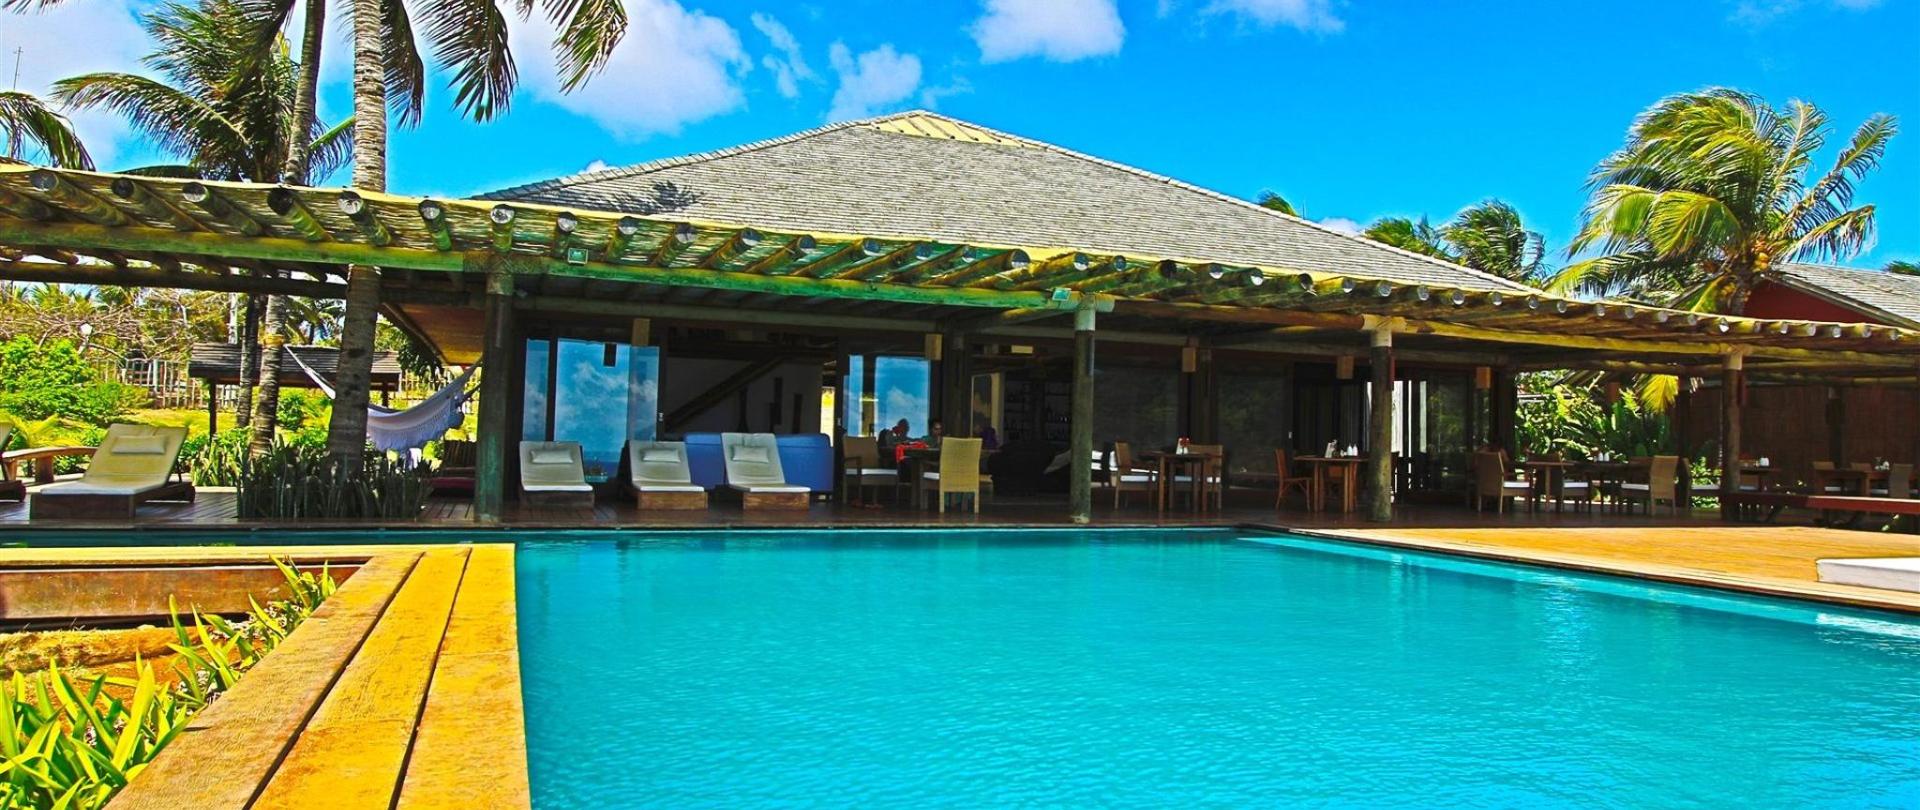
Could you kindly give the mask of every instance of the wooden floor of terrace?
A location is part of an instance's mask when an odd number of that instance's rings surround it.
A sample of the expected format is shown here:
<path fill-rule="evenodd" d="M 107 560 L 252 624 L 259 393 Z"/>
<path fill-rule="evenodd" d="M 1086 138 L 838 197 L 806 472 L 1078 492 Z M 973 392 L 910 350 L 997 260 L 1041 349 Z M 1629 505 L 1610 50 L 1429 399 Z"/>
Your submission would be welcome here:
<path fill-rule="evenodd" d="M 6 549 L 0 557 L 5 566 L 155 566 L 220 565 L 283 556 L 305 564 L 326 560 L 361 563 L 319 610 L 187 727 L 111 804 L 116 808 L 358 808 L 529 807 L 530 803 L 516 633 L 513 546 L 490 545 L 195 548 Z"/>

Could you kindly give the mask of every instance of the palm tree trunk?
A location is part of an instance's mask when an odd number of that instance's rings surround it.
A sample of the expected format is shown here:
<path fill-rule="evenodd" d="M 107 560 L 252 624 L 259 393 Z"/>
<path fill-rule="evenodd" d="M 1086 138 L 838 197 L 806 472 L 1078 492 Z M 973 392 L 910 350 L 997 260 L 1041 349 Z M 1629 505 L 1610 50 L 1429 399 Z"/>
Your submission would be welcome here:
<path fill-rule="evenodd" d="M 236 390 L 235 425 L 239 427 L 248 427 L 253 399 L 253 388 L 257 380 L 255 347 L 258 342 L 262 308 L 261 296 L 249 294 L 243 298 L 241 325 L 238 337 L 239 358 Z"/>
<path fill-rule="evenodd" d="M 304 28 L 292 116 L 294 130 L 288 138 L 286 159 L 281 178 L 283 182 L 301 185 L 307 184 L 308 148 L 313 139 L 318 75 L 326 14 L 326 0 L 306 0 Z"/>
<path fill-rule="evenodd" d="M 334 404 L 329 429 L 328 450 L 341 473 L 361 469 L 367 437 L 367 414 L 374 335 L 380 296 L 380 276 L 377 268 L 365 265 L 350 265 Z M 380 0 L 352 0 L 354 56 L 353 76 L 355 127 L 353 186 L 363 191 L 384 192 L 386 174 L 387 118 Z"/>
<path fill-rule="evenodd" d="M 284 327 L 286 304 L 284 297 L 274 296 L 269 299 L 262 329 L 258 396 L 255 402 L 256 412 L 252 421 L 252 431 L 249 443 L 249 452 L 255 456 L 270 450 L 277 426 L 277 409 L 279 397 L 279 377 L 282 366 L 283 350 L 286 340 Z"/>

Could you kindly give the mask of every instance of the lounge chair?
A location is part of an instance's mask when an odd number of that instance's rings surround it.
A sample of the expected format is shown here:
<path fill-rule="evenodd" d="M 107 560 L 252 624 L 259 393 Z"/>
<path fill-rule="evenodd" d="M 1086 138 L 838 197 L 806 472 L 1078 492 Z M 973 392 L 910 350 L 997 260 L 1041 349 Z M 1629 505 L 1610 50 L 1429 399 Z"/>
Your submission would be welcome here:
<path fill-rule="evenodd" d="M 685 442 L 647 442 L 633 441 L 629 447 L 630 482 L 635 491 L 637 507 L 642 510 L 699 510 L 707 508 L 710 496 L 705 488 L 693 483 Z"/>
<path fill-rule="evenodd" d="M 26 490 L 24 482 L 9 475 L 7 467 L 0 467 L 0 499 L 16 501 L 23 501 L 26 496 Z M 4 449 L 9 440 L 14 429 L 12 425 L 0 426 L 0 451 Z"/>
<path fill-rule="evenodd" d="M 581 445 L 576 442 L 546 442 L 524 441 L 519 444 L 522 501 L 528 505 L 562 507 L 593 506 L 594 490 L 585 480 Z"/>
<path fill-rule="evenodd" d="M 788 483 L 784 474 L 776 438 L 773 434 L 723 433 L 721 437 L 723 459 L 728 487 L 741 493 L 743 506 L 746 510 L 807 510 L 810 494 L 809 488 Z"/>
<path fill-rule="evenodd" d="M 971 495 L 973 510 L 977 514 L 980 510 L 980 495 L 983 488 L 991 488 L 991 476 L 983 476 L 979 470 L 983 439 L 947 437 L 942 440 L 938 471 L 923 472 L 921 486 L 936 493 L 939 501 L 938 512 L 945 513 L 948 495 Z"/>
<path fill-rule="evenodd" d="M 180 449 L 187 436 L 187 428 L 115 424 L 110 426 L 80 480 L 46 485 L 29 497 L 30 518 L 134 518 L 138 504 L 154 500 L 193 502 L 195 494 L 193 486 L 185 480 L 173 480 Z"/>

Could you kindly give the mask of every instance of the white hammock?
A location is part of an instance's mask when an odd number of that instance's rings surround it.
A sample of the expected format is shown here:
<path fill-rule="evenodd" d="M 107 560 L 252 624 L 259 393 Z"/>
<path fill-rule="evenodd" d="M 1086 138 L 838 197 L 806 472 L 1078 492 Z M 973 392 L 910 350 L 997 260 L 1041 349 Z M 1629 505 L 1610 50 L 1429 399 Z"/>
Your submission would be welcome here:
<path fill-rule="evenodd" d="M 424 400 L 405 410 L 396 410 L 369 404 L 367 421 L 368 437 L 377 449 L 384 451 L 416 449 L 459 426 L 464 418 L 460 407 L 473 395 L 466 385 L 480 365 L 474 364 Z M 294 349 L 284 348 L 285 353 L 296 362 L 312 382 L 330 399 L 335 398 L 334 388 L 301 359 Z"/>

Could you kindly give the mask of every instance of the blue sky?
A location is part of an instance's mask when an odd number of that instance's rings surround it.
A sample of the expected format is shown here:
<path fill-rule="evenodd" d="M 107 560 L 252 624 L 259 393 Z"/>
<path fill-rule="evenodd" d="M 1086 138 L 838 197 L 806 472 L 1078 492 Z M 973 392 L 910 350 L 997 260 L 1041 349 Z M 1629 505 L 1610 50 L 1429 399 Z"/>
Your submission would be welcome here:
<path fill-rule="evenodd" d="M 581 94 L 559 96 L 538 27 L 525 25 L 515 39 L 524 82 L 508 117 L 483 125 L 462 121 L 437 85 L 423 126 L 394 136 L 391 189 L 411 193 L 465 194 L 582 170 L 729 146 L 853 117 L 921 106 L 1244 196 L 1279 190 L 1312 218 L 1338 225 L 1424 212 L 1439 220 L 1486 196 L 1510 200 L 1558 247 L 1576 224 L 1586 171 L 1619 143 L 1633 115 L 1666 94 L 1714 85 L 1736 86 L 1781 102 L 1797 96 L 1831 113 L 1839 140 L 1870 113 L 1894 113 L 1907 127 L 1860 198 L 1880 205 L 1880 242 L 1857 265 L 1920 257 L 1920 6 L 1916 0 L 1711 0 L 1648 2 L 1397 3 L 1374 0 L 960 0 L 915 3 L 862 0 L 789 4 L 727 0 L 626 0 L 635 25 L 611 68 Z M 21 87 L 38 90 L 53 78 L 97 69 L 133 69 L 146 44 L 133 19 L 139 0 L 72 0 L 65 10 L 0 20 L 0 49 L 22 48 Z M 110 118 L 88 114 L 76 119 L 108 167 L 134 165 L 152 156 Z M 347 109 L 345 43 L 329 42 L 325 112 Z"/>

